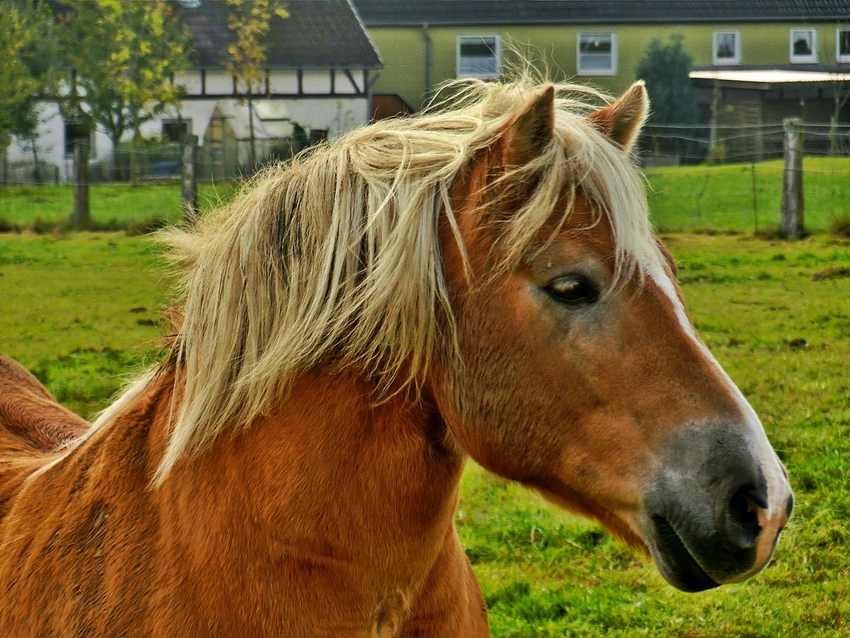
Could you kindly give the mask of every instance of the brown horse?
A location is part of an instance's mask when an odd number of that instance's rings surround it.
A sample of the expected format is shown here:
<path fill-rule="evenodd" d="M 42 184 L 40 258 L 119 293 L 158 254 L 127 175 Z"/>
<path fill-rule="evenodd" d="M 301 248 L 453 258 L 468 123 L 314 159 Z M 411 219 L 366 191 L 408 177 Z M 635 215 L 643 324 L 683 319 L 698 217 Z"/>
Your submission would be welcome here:
<path fill-rule="evenodd" d="M 607 105 L 588 107 L 595 94 L 575 86 L 475 82 L 459 89 L 454 107 L 372 125 L 263 175 L 232 204 L 189 231 L 168 236 L 186 273 L 169 357 L 139 380 L 86 431 L 20 371 L 4 365 L 0 419 L 0 636 L 487 636 L 483 599 L 452 522 L 467 456 L 500 475 L 537 489 L 557 504 L 597 519 L 618 536 L 651 553 L 662 574 L 678 588 L 694 591 L 749 578 L 767 564 L 793 504 L 786 475 L 751 407 L 703 345 L 684 312 L 671 260 L 651 233 L 641 179 L 628 154 L 648 111 L 642 83 Z"/>

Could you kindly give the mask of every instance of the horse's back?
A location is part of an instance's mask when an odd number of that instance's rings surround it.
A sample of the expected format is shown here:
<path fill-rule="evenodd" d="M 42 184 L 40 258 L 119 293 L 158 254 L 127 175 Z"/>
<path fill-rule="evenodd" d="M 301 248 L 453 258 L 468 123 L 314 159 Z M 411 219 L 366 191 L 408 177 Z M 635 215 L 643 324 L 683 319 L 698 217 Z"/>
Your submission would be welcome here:
<path fill-rule="evenodd" d="M 48 452 L 81 435 L 89 426 L 86 421 L 57 403 L 46 388 L 39 382 L 37 378 L 16 361 L 8 357 L 0 355 L 0 438 L 10 434 L 37 451 Z"/>
<path fill-rule="evenodd" d="M 57 403 L 46 388 L 28 371 L 13 359 L 0 355 L 0 520 L 5 513 L 7 503 L 27 473 L 49 458 L 52 452 L 65 443 L 81 435 L 90 426 L 87 422 Z"/>

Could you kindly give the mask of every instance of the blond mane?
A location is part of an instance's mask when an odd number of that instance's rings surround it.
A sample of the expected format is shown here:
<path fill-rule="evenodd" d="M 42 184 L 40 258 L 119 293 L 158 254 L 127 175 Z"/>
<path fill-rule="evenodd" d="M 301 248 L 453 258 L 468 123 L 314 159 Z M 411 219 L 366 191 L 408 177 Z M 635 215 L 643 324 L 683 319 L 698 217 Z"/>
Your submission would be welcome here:
<path fill-rule="evenodd" d="M 379 390 L 417 387 L 434 357 L 452 348 L 454 325 L 442 268 L 438 229 L 443 217 L 461 241 L 449 194 L 453 181 L 476 153 L 492 146 L 537 84 L 527 75 L 510 82 L 463 82 L 449 86 L 450 97 L 417 117 L 384 120 L 356 130 L 287 164 L 268 168 L 249 183 L 234 202 L 199 220 L 193 229 L 168 231 L 164 237 L 183 267 L 181 310 L 169 362 L 181 387 L 179 404 L 175 406 L 169 443 L 155 480 L 160 484 L 180 457 L 203 449 L 218 436 L 246 427 L 285 398 L 298 374 L 331 360 L 340 367 L 353 366 L 373 377 Z M 618 265 L 658 259 L 650 228 L 642 179 L 629 157 L 594 128 L 584 116 L 609 98 L 583 86 L 556 84 L 555 137 L 538 159 L 519 169 L 518 179 L 535 178 L 535 191 L 504 227 L 500 244 L 506 269 L 521 259 L 550 217 L 559 198 L 580 188 L 610 221 L 616 240 Z"/>

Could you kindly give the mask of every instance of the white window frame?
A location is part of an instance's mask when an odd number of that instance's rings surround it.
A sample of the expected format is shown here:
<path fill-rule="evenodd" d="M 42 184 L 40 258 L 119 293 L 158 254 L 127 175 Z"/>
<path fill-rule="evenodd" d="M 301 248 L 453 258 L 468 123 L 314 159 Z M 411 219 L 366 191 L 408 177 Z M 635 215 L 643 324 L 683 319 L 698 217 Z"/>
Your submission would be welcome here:
<path fill-rule="evenodd" d="M 618 53 L 617 36 L 616 32 L 610 31 L 589 31 L 576 33 L 576 69 L 577 75 L 584 76 L 613 76 L 617 74 L 618 62 Z M 581 69 L 581 40 L 583 36 L 593 36 L 595 35 L 609 35 L 611 38 L 611 65 L 609 69 Z"/>
<path fill-rule="evenodd" d="M 492 79 L 497 79 L 501 76 L 502 62 L 502 48 L 500 35 L 496 33 L 472 34 L 460 34 L 456 36 L 456 78 L 463 78 Z M 479 40 L 488 38 L 493 38 L 495 42 L 496 73 L 461 73 L 461 45 L 464 40 L 469 40 L 474 39 Z"/>
<path fill-rule="evenodd" d="M 789 58 L 791 63 L 815 63 L 818 61 L 817 36 L 817 30 L 813 28 L 794 28 L 789 30 Z M 794 33 L 803 32 L 806 31 L 812 33 L 812 55 L 794 55 Z"/>
<path fill-rule="evenodd" d="M 836 29 L 836 62 L 850 62 L 850 53 L 842 54 L 840 48 L 840 37 L 842 32 L 850 32 L 850 27 L 840 27 Z"/>
<path fill-rule="evenodd" d="M 740 64 L 741 60 L 741 56 L 742 44 L 740 31 L 733 31 L 719 31 L 713 33 L 712 46 L 713 63 L 716 65 L 733 64 Z M 719 37 L 725 35 L 731 35 L 735 36 L 734 55 L 732 58 L 722 58 L 718 57 L 718 51 Z"/>

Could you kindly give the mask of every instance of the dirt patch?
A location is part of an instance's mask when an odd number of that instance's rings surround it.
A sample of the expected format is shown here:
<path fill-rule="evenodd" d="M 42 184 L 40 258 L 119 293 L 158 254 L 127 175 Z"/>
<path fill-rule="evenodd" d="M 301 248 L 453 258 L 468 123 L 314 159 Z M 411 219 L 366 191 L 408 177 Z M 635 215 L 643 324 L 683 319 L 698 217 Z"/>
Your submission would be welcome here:
<path fill-rule="evenodd" d="M 815 281 L 827 280 L 843 278 L 850 278 L 850 267 L 840 266 L 835 266 L 815 272 L 812 276 L 812 280 Z"/>

